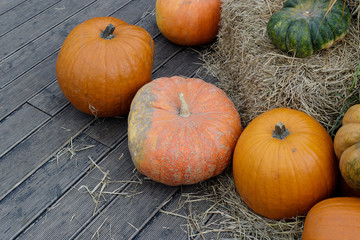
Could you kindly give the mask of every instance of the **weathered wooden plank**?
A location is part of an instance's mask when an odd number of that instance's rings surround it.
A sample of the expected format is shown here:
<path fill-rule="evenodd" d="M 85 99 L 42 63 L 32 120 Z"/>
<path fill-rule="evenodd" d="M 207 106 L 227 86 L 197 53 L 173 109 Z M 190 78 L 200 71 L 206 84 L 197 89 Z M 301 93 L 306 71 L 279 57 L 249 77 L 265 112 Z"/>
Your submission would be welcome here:
<path fill-rule="evenodd" d="M 13 111 L 19 107 L 31 97 L 38 92 L 47 86 L 51 83 L 55 81 L 56 77 L 55 70 L 56 56 L 54 56 L 46 59 L 36 68 L 33 69 L 26 74 L 22 77 L 21 81 L 17 81 L 10 85 L 4 89 L 0 89 L 0 121 L 9 114 Z"/>
<path fill-rule="evenodd" d="M 189 239 L 189 236 L 197 235 L 199 232 L 197 231 L 195 223 L 200 225 L 205 224 L 206 218 L 202 219 L 201 215 L 205 216 L 204 212 L 212 207 L 213 203 L 214 202 L 206 200 L 204 196 L 207 194 L 204 190 L 200 183 L 188 186 L 182 186 L 181 191 L 177 192 L 169 202 L 150 220 L 143 229 L 134 233 L 129 239 L 156 239 L 160 240 L 175 239 Z M 190 227 L 186 226 L 188 225 L 193 225 Z"/>
<path fill-rule="evenodd" d="M 19 109 L 15 112 L 2 121 L 0 123 L 0 157 L 4 155 L 7 152 L 13 147 L 24 139 L 41 126 L 45 122 L 50 118 L 47 114 L 27 104 L 25 104 Z"/>
<path fill-rule="evenodd" d="M 1 60 L 12 53 L 16 51 L 24 45 L 40 36 L 49 31 L 55 26 L 77 12 L 89 5 L 93 4 L 96 1 L 83 0 L 79 0 L 75 1 L 71 0 L 62 0 L 45 11 L 23 24 L 19 26 L 9 33 L 0 38 L 0 56 Z"/>
<path fill-rule="evenodd" d="M 28 102 L 32 105 L 52 116 L 53 116 L 63 109 L 63 108 L 69 104 L 68 100 L 65 97 L 61 90 L 57 81 L 54 81 L 54 82 L 44 89 L 39 93 L 29 100 Z"/>
<path fill-rule="evenodd" d="M 56 116 L 45 124 L 29 137 L 20 143 L 9 152 L 0 158 L 0 201 L 40 167 L 49 160 L 51 156 L 59 150 L 66 142 L 89 124 L 94 121 L 94 117 L 82 113 L 70 106 Z M 17 169 L 14 171 L 11 169 Z"/>
<path fill-rule="evenodd" d="M 87 129 L 85 131 L 86 134 L 100 142 L 105 145 L 111 148 L 112 148 L 116 145 L 121 141 L 123 141 L 126 136 L 127 130 L 127 117 L 117 117 L 115 118 L 104 118 L 100 119 L 93 124 Z"/>
<path fill-rule="evenodd" d="M 194 78 L 198 78 L 202 79 L 207 82 L 215 85 L 220 81 L 210 72 L 209 71 L 203 64 L 195 73 L 192 77 Z"/>
<path fill-rule="evenodd" d="M 171 187 L 149 180 L 148 180 L 139 185 L 134 192 L 139 194 L 129 197 L 117 197 L 116 201 L 112 201 L 109 205 L 91 224 L 87 225 L 87 228 L 82 231 L 75 239 L 90 239 L 93 237 L 97 237 L 100 239 L 129 239 L 142 225 L 148 218 L 152 218 L 156 209 L 166 203 L 178 189 L 178 187 Z M 131 184 L 123 191 L 131 191 L 135 184 Z M 170 239 L 180 239 L 171 237 Z M 149 239 L 158 239 L 156 238 L 146 238 Z"/>
<path fill-rule="evenodd" d="M 111 14 L 115 10 L 122 7 L 132 0 L 100 0 L 90 5 L 75 13 L 76 14 L 68 18 L 37 38 L 26 43 L 22 48 L 8 56 L 4 59 L 0 61 L 0 89 L 3 88 L 14 80 L 19 78 L 32 68 L 40 68 L 36 66 L 41 64 L 44 59 L 50 56 L 57 58 L 58 51 L 69 32 L 77 25 L 90 18 L 98 16 L 106 16 Z M 62 8 L 66 5 L 62 5 L 58 8 Z M 33 26 L 29 26 L 31 30 Z M 64 11 L 60 9 L 59 12 Z M 50 18 L 52 16 L 46 16 Z"/>
<path fill-rule="evenodd" d="M 106 199 L 101 198 L 97 207 L 89 193 L 83 188 L 79 190 L 82 186 L 86 186 L 92 190 L 96 185 L 100 183 L 105 174 L 95 167 L 71 189 L 62 196 L 59 200 L 54 203 L 53 207 L 46 210 L 24 233 L 20 235 L 19 239 L 70 239 L 79 232 L 87 227 L 88 223 L 94 218 L 93 213 L 96 206 L 96 213 L 102 210 L 104 206 L 108 205 L 115 196 L 107 194 L 102 194 Z M 134 166 L 130 159 L 130 155 L 128 149 L 127 141 L 124 141 L 118 146 L 98 164 L 102 171 L 109 171 L 109 176 L 113 182 L 108 184 L 103 190 L 112 192 L 118 188 L 119 191 L 128 186 L 128 180 L 138 181 L 133 172 Z M 96 192 L 98 194 L 102 186 Z"/>
<path fill-rule="evenodd" d="M 29 0 L 24 2 L 23 2 L 16 6 L 10 11 L 8 11 L 0 15 L 0 22 L 3 23 L 7 23 L 5 24 L 1 24 L 0 27 L 0 37 L 1 37 L 12 30 L 25 22 L 43 11 L 60 1 L 60 0 L 47 1 L 37 0 Z"/>
<path fill-rule="evenodd" d="M 153 79 L 161 77 L 169 77 L 177 75 L 182 76 L 188 77 L 192 76 L 195 71 L 199 68 L 201 64 L 201 60 L 199 58 L 199 53 L 190 48 L 185 48 L 185 49 L 181 51 L 172 58 L 167 61 L 166 64 L 162 65 L 153 75 Z"/>
<path fill-rule="evenodd" d="M 73 140 L 64 148 L 59 152 L 58 157 L 54 157 L 21 184 L 10 194 L 0 202 L 0 229 L 0 239 L 11 239 L 17 235 L 35 219 L 50 206 L 75 183 L 90 169 L 89 156 L 95 161 L 99 161 L 109 149 L 105 146 L 90 138 L 83 134 Z"/>
<path fill-rule="evenodd" d="M 25 1 L 26 0 L 14 0 L 10 1 L 6 0 L 1 0 L 0 3 L 0 15 L 5 13 L 16 7 L 18 5 Z"/>
<path fill-rule="evenodd" d="M 153 15 L 155 8 L 156 0 L 133 0 L 122 8 L 115 11 L 111 16 L 121 19 L 129 24 L 134 24 L 140 20 L 141 20 L 149 15 L 155 16 Z M 142 13 L 139 17 L 138 13 Z"/>

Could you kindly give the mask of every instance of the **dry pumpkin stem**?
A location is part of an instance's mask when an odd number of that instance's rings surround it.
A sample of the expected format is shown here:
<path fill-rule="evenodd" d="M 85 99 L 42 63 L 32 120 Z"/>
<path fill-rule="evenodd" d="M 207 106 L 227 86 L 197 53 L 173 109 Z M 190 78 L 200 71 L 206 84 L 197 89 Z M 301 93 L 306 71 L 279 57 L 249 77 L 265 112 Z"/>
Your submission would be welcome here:
<path fill-rule="evenodd" d="M 183 93 L 179 93 L 179 97 L 181 105 L 180 108 L 180 116 L 186 118 L 190 116 L 191 114 L 189 110 L 189 108 L 185 100 Z"/>
<path fill-rule="evenodd" d="M 271 15 L 282 8 L 284 1 L 277 0 L 257 1 L 245 0 L 239 1 L 223 0 L 220 27 L 217 40 L 208 51 L 202 54 L 205 67 L 219 79 L 218 86 L 225 91 L 238 110 L 245 126 L 253 119 L 260 114 L 271 109 L 281 107 L 287 107 L 303 111 L 314 117 L 330 132 L 332 128 L 337 128 L 336 121 L 344 106 L 359 102 L 359 80 L 354 78 L 359 61 L 360 51 L 360 37 L 359 0 L 347 0 L 350 11 L 353 15 L 348 33 L 344 39 L 327 50 L 321 50 L 306 58 L 295 58 L 275 48 L 268 36 L 266 26 Z"/>
<path fill-rule="evenodd" d="M 101 32 L 100 37 L 104 39 L 109 40 L 115 37 L 113 34 L 114 30 L 115 30 L 115 26 L 111 24 L 107 24 L 109 25 L 105 28 L 105 30 Z"/>

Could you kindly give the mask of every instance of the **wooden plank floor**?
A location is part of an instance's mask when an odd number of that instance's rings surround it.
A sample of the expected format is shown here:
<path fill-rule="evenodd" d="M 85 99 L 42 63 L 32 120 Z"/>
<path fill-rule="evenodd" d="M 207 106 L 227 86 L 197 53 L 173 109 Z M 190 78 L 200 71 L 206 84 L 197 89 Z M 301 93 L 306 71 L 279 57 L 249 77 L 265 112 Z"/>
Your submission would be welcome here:
<path fill-rule="evenodd" d="M 142 27 L 150 33 L 155 43 L 155 53 L 153 71 L 153 79 L 160 77 L 178 75 L 190 77 L 199 77 L 209 82 L 216 82 L 214 78 L 201 69 L 199 53 L 203 48 L 192 49 L 178 46 L 168 41 L 160 34 L 155 21 L 155 0 L 50 0 L 46 1 L 34 0 L 0 0 L 0 84 L 0 239 L 90 239 L 94 238 L 99 239 L 189 239 L 184 226 L 186 219 L 176 217 L 163 213 L 160 209 L 171 211 L 177 209 L 185 214 L 186 207 L 178 209 L 178 201 L 184 193 L 201 192 L 201 185 L 177 187 L 168 187 L 145 178 L 136 171 L 130 157 L 127 144 L 127 118 L 97 118 L 78 112 L 64 97 L 57 83 L 55 71 L 55 65 L 59 50 L 68 33 L 78 24 L 90 18 L 100 16 L 112 16 Z M 104 191 L 109 192 L 115 191 L 120 194 L 104 194 L 97 205 L 85 188 L 94 189 L 105 177 L 110 177 L 112 183 L 105 186 Z M 206 203 L 193 203 L 192 208 L 202 211 L 206 209 Z M 94 167 L 91 161 L 95 162 L 98 167 Z M 109 175 L 105 175 L 103 171 L 109 171 Z"/>

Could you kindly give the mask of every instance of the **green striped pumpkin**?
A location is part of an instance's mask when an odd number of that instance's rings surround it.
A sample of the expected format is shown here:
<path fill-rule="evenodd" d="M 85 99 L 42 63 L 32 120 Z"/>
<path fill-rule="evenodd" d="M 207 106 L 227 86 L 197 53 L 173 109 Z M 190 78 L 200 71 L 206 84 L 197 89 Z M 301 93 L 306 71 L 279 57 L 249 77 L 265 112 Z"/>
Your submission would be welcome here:
<path fill-rule="evenodd" d="M 350 22 L 351 15 L 347 7 L 342 0 L 337 0 L 328 13 L 327 14 L 330 4 L 330 0 L 287 0 L 284 4 L 282 9 L 271 16 L 267 26 L 267 32 L 272 42 L 276 47 L 297 57 L 306 57 L 311 55 L 316 51 L 328 48 L 345 36 L 348 31 Z"/>

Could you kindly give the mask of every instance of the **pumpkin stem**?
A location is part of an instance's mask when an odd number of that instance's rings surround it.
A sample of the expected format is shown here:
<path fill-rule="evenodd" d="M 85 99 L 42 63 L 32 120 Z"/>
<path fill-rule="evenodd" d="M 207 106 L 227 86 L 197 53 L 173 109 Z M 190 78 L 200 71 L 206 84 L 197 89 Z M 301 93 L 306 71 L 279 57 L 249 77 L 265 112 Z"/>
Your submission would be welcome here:
<path fill-rule="evenodd" d="M 273 130 L 273 135 L 271 135 L 275 138 L 277 138 L 281 140 L 285 139 L 287 135 L 288 136 L 290 134 L 288 129 L 286 129 L 285 124 L 284 126 L 282 122 L 279 122 L 279 123 L 275 125 L 275 130 Z"/>
<path fill-rule="evenodd" d="M 185 117 L 186 118 L 190 116 L 191 114 L 189 110 L 189 108 L 185 100 L 183 93 L 180 92 L 179 95 L 181 107 L 180 105 L 180 115 L 181 117 Z"/>
<path fill-rule="evenodd" d="M 102 30 L 100 36 L 100 37 L 105 39 L 109 40 L 115 37 L 116 36 L 112 35 L 115 29 L 115 26 L 111 24 L 108 24 L 108 25 L 103 32 Z"/>

